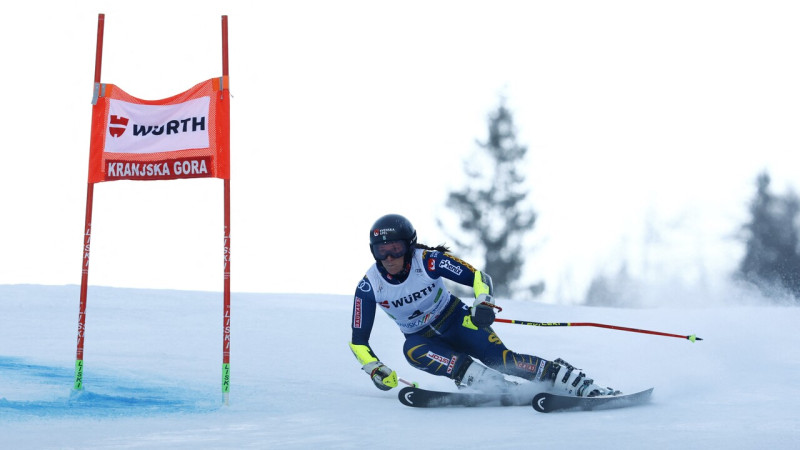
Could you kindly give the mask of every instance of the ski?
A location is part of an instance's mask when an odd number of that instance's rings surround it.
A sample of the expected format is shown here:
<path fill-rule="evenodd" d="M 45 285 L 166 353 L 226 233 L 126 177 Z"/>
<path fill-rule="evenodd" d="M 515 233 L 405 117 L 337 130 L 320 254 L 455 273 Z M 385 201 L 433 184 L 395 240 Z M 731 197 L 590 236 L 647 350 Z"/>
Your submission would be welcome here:
<path fill-rule="evenodd" d="M 534 396 L 522 393 L 512 394 L 499 394 L 468 392 L 435 391 L 414 387 L 405 387 L 399 391 L 398 398 L 401 403 L 409 407 L 428 408 L 453 407 L 506 406 L 532 405 L 535 410 L 546 413 L 555 411 L 616 409 L 638 405 L 648 401 L 652 392 L 653 388 L 630 394 L 622 394 L 610 396 L 586 397 L 578 397 L 547 393 L 539 393 Z"/>
<path fill-rule="evenodd" d="M 497 394 L 466 392 L 458 392 L 438 391 L 428 390 L 416 387 L 404 387 L 398 394 L 398 398 L 402 404 L 412 407 L 428 408 L 465 406 L 465 407 L 488 406 L 521 406 L 530 404 L 532 396 L 526 396 L 519 398 L 509 394 Z"/>
<path fill-rule="evenodd" d="M 569 396 L 547 393 L 540 393 L 535 396 L 532 401 L 533 408 L 537 411 L 545 413 L 556 411 L 579 410 L 594 410 L 623 408 L 638 405 L 648 401 L 653 390 L 653 387 L 642 391 L 630 394 L 626 394 L 592 397 L 579 397 Z"/>

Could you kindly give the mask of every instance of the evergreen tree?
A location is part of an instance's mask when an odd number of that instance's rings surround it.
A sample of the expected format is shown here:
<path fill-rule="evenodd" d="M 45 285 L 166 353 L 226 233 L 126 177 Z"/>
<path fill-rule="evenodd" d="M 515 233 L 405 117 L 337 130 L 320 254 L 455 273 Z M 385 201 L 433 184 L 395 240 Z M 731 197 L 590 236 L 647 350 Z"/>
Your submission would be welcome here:
<path fill-rule="evenodd" d="M 740 264 L 737 276 L 756 285 L 767 293 L 773 293 L 775 288 L 787 290 L 797 298 L 800 298 L 800 254 L 798 254 L 800 239 L 797 226 L 797 218 L 800 211 L 800 202 L 795 194 L 789 192 L 784 196 L 776 196 L 769 191 L 770 177 L 765 171 L 757 177 L 757 193 L 750 206 L 750 222 L 744 226 L 746 233 L 746 252 Z"/>
<path fill-rule="evenodd" d="M 637 283 L 628 273 L 627 264 L 622 264 L 617 274 L 612 276 L 604 275 L 595 275 L 588 287 L 584 304 L 588 306 L 636 307 L 637 297 L 636 293 L 637 287 Z"/>
<path fill-rule="evenodd" d="M 497 110 L 490 114 L 488 122 L 488 141 L 477 142 L 479 150 L 474 156 L 464 162 L 464 169 L 469 181 L 463 190 L 450 192 L 446 205 L 458 215 L 460 228 L 470 237 L 469 242 L 461 242 L 458 238 L 454 239 L 459 246 L 469 250 L 482 249 L 486 259 L 482 268 L 492 276 L 495 292 L 497 296 L 510 297 L 513 285 L 518 280 L 525 259 L 523 243 L 523 236 L 533 229 L 537 216 L 533 209 L 524 205 L 528 192 L 524 187 L 525 176 L 518 170 L 528 150 L 517 142 L 515 128 L 511 111 L 501 102 Z M 538 295 L 543 289 L 543 283 L 529 287 L 531 294 Z"/>

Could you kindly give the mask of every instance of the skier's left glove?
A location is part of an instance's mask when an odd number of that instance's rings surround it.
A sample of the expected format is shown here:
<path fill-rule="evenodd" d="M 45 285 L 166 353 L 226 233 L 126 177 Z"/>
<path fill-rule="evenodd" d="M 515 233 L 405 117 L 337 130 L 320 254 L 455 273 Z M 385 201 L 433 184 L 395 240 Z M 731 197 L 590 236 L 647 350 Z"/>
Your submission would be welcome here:
<path fill-rule="evenodd" d="M 487 294 L 482 293 L 475 299 L 471 313 L 472 315 L 471 322 L 479 328 L 489 327 L 495 320 L 494 304 L 492 296 Z"/>
<path fill-rule="evenodd" d="M 391 369 L 379 361 L 373 361 L 363 366 L 362 369 L 368 374 L 369 374 L 374 384 L 381 390 L 389 390 L 398 386 L 398 378 L 396 372 Z"/>
<path fill-rule="evenodd" d="M 473 285 L 474 293 L 476 298 L 471 309 L 471 316 L 470 320 L 475 327 L 480 328 L 488 327 L 495 321 L 495 314 L 494 310 L 495 306 L 492 296 L 493 289 L 491 277 L 487 274 L 476 270 Z"/>

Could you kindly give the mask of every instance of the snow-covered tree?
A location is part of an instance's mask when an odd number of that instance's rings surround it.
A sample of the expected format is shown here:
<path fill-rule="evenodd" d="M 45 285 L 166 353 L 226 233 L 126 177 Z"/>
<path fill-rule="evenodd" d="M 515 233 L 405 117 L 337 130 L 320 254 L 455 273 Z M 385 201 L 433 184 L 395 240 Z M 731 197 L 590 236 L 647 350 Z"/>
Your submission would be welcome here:
<path fill-rule="evenodd" d="M 453 238 L 460 247 L 486 255 L 482 269 L 492 276 L 496 295 L 508 297 L 514 295 L 515 282 L 519 279 L 526 256 L 523 241 L 525 234 L 533 230 L 537 215 L 526 203 L 528 192 L 525 186 L 525 177 L 520 169 L 528 148 L 517 142 L 516 132 L 511 111 L 501 102 L 497 109 L 489 115 L 487 142 L 477 142 L 478 150 L 464 162 L 464 170 L 468 179 L 467 184 L 463 189 L 449 193 L 447 204 L 458 216 L 460 229 L 468 236 L 467 240 Z M 526 296 L 539 294 L 543 288 L 542 283 L 527 288 Z"/>
<path fill-rule="evenodd" d="M 776 289 L 785 289 L 800 299 L 800 254 L 798 253 L 800 241 L 797 224 L 798 213 L 800 212 L 800 200 L 791 190 L 781 197 L 770 193 L 770 176 L 765 172 L 757 177 L 757 193 L 750 206 L 750 221 L 744 226 L 746 251 L 738 270 L 737 277 L 753 283 L 763 290 L 771 293 Z"/>

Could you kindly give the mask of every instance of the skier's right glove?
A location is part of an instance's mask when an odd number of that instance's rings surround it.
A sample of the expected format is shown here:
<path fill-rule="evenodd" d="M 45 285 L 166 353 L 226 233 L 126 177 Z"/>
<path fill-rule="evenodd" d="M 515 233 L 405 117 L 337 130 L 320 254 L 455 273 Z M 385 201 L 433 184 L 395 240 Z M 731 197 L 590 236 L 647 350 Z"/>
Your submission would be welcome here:
<path fill-rule="evenodd" d="M 381 390 L 389 390 L 398 386 L 398 378 L 396 372 L 391 369 L 379 361 L 373 361 L 363 366 L 362 369 L 368 374 L 369 374 L 374 384 Z"/>
<path fill-rule="evenodd" d="M 376 387 L 382 390 L 389 390 L 398 386 L 398 378 L 396 372 L 392 370 L 382 363 L 377 358 L 368 345 L 361 345 L 350 343 L 349 346 L 354 355 L 362 365 L 362 369 L 369 375 Z"/>

